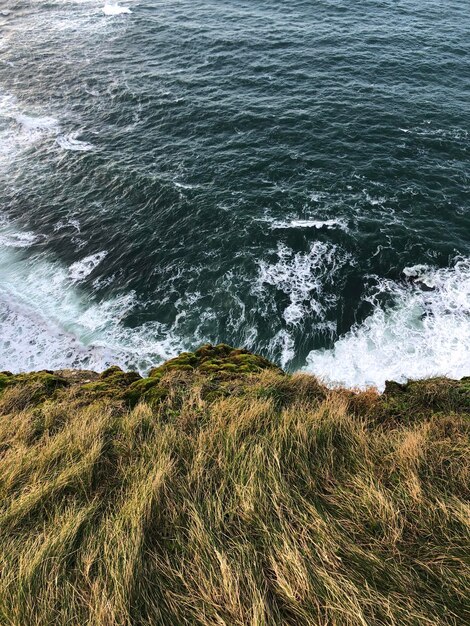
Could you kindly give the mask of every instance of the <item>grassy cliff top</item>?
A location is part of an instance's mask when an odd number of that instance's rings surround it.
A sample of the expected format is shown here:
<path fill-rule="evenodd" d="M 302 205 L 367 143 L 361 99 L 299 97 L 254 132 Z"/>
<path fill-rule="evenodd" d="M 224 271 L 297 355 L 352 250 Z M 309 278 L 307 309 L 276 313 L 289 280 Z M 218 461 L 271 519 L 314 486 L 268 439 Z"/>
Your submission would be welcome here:
<path fill-rule="evenodd" d="M 101 374 L 82 370 L 23 374 L 0 373 L 0 626 L 22 626 L 285 625 L 461 625 L 470 622 L 470 507 L 470 458 L 469 454 L 470 378 L 455 381 L 442 378 L 400 384 L 388 383 L 384 394 L 328 389 L 308 374 L 287 375 L 261 357 L 222 345 L 202 347 L 152 370 L 147 378 L 112 367 Z"/>

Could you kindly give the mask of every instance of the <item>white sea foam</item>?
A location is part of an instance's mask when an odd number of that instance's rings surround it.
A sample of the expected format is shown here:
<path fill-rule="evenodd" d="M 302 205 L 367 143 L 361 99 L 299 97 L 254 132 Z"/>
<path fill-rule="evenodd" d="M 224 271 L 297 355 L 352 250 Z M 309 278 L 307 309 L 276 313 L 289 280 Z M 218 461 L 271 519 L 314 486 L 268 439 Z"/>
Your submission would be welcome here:
<path fill-rule="evenodd" d="M 9 94 L 0 92 L 0 164 L 7 166 L 13 162 L 15 157 L 24 149 L 41 141 L 55 135 L 58 131 L 59 126 L 56 118 L 49 116 L 27 114 L 23 112 L 15 97 Z"/>
<path fill-rule="evenodd" d="M 8 94 L 0 93 L 0 157 L 5 165 L 14 162 L 14 158 L 20 156 L 22 152 L 32 146 L 48 142 L 56 141 L 58 145 L 64 149 L 74 151 L 89 151 L 94 149 L 93 144 L 77 139 L 81 132 L 75 131 L 63 134 L 60 121 L 56 117 L 49 115 L 42 115 L 43 111 L 38 109 L 33 110 L 18 102 L 16 98 Z"/>
<path fill-rule="evenodd" d="M 174 184 L 177 188 L 185 190 L 190 190 L 195 189 L 199 187 L 199 185 L 195 185 L 191 184 L 183 183 L 175 181 L 174 180 Z"/>
<path fill-rule="evenodd" d="M 47 116 L 33 116 L 20 113 L 16 115 L 16 120 L 23 128 L 25 130 L 29 132 L 43 131 L 47 131 L 56 130 L 59 124 L 57 119 L 53 117 Z"/>
<path fill-rule="evenodd" d="M 65 220 L 60 220 L 54 227 L 54 232 L 60 231 L 61 230 L 65 228 L 73 228 L 77 233 L 81 233 L 80 223 L 78 219 L 74 218 L 69 218 Z"/>
<path fill-rule="evenodd" d="M 102 251 L 86 257 L 85 258 L 70 265 L 69 270 L 69 276 L 75 283 L 84 280 L 104 259 L 108 253 L 107 251 Z"/>
<path fill-rule="evenodd" d="M 452 268 L 437 269 L 422 265 L 405 268 L 403 274 L 409 279 L 401 282 L 382 281 L 371 300 L 375 310 L 362 324 L 356 326 L 347 334 L 338 340 L 332 350 L 314 351 L 309 354 L 307 369 L 322 377 L 331 383 L 339 383 L 352 387 L 376 386 L 382 390 L 387 379 L 400 381 L 437 375 L 445 375 L 456 378 L 466 375 L 470 372 L 470 259 L 458 259 Z M 394 299 L 394 306 L 383 308 L 378 298 L 385 293 Z"/>
<path fill-rule="evenodd" d="M 80 133 L 77 131 L 64 135 L 59 135 L 56 140 L 60 147 L 67 150 L 76 151 L 90 151 L 94 149 L 94 147 L 91 143 L 77 139 Z"/>
<path fill-rule="evenodd" d="M 273 356 L 280 353 L 279 364 L 284 368 L 295 358 L 295 344 L 291 333 L 290 333 L 285 329 L 281 329 L 272 339 L 269 344 L 269 351 L 272 357 Z"/>
<path fill-rule="evenodd" d="M 108 3 L 110 4 L 105 4 L 105 5 L 102 9 L 103 13 L 108 16 L 113 16 L 123 14 L 130 14 L 131 12 L 130 8 L 128 7 L 124 7 L 116 4 L 112 4 Z"/>
<path fill-rule="evenodd" d="M 267 349 L 268 355 L 279 360 L 280 364 L 285 368 L 295 356 L 295 347 L 294 336 L 307 320 L 321 332 L 325 332 L 331 325 L 327 315 L 337 304 L 339 297 L 338 291 L 334 286 L 338 272 L 347 263 L 353 263 L 353 258 L 338 245 L 317 241 L 312 243 L 307 252 L 295 252 L 283 243 L 279 243 L 275 253 L 277 258 L 272 262 L 260 260 L 257 280 L 252 287 L 252 293 L 257 297 L 260 309 L 266 309 L 270 315 L 281 315 L 285 327 L 278 330 L 269 343 Z M 279 312 L 278 294 L 283 299 L 288 301 L 283 310 Z"/>
<path fill-rule="evenodd" d="M 55 118 L 51 116 L 41 116 L 27 115 L 22 113 L 18 113 L 13 117 L 19 127 L 19 130 L 10 129 L 10 143 L 16 143 L 17 149 L 27 148 L 28 146 L 42 142 L 55 135 L 60 131 L 59 121 Z"/>
<path fill-rule="evenodd" d="M 185 348 L 163 323 L 153 322 L 135 328 L 126 327 L 125 320 L 138 303 L 133 292 L 99 302 L 90 302 L 90 296 L 82 292 L 73 276 L 66 269 L 42 256 L 25 258 L 21 250 L 9 247 L 0 247 L 0 272 L 2 279 L 0 286 L 0 369 L 19 371 L 42 369 L 77 368 L 89 368 L 101 370 L 114 363 L 126 368 L 134 368 L 144 372 L 151 366 L 173 356 Z"/>
<path fill-rule="evenodd" d="M 375 198 L 373 197 L 368 193 L 364 190 L 365 199 L 373 206 L 381 206 L 386 202 L 386 198 L 382 197 Z"/>
<path fill-rule="evenodd" d="M 303 220 L 301 219 L 294 219 L 283 221 L 281 220 L 272 222 L 271 226 L 273 229 L 310 228 L 320 229 L 324 228 L 329 229 L 337 229 L 347 230 L 347 224 L 345 220 L 339 219 L 318 220 L 308 219 Z"/>
<path fill-rule="evenodd" d="M 405 267 L 403 271 L 403 275 L 412 278 L 418 278 L 426 274 L 429 270 L 429 266 L 422 264 L 418 264 L 410 267 Z"/>
<path fill-rule="evenodd" d="M 433 128 L 430 121 L 426 121 L 424 126 L 419 126 L 411 128 L 400 128 L 399 130 L 407 134 L 411 134 L 418 137 L 433 138 L 456 141 L 467 141 L 469 137 L 469 133 L 468 129 L 458 127 L 440 128 Z"/>
<path fill-rule="evenodd" d="M 271 285 L 281 292 L 288 296 L 290 303 L 281 314 L 288 325 L 298 325 L 304 317 L 314 314 L 319 320 L 323 319 L 327 307 L 331 305 L 337 296 L 324 293 L 325 285 L 331 283 L 338 269 L 346 263 L 348 257 L 338 246 L 320 241 L 314 241 L 307 253 L 299 252 L 295 253 L 284 244 L 278 244 L 277 259 L 273 264 L 262 260 L 259 264 L 259 273 L 256 287 L 261 292 L 264 285 Z"/>
<path fill-rule="evenodd" d="M 31 232 L 9 232 L 4 228 L 0 233 L 0 247 L 2 246 L 16 248 L 24 248 L 29 247 L 33 244 L 38 241 L 39 237 Z"/>
<path fill-rule="evenodd" d="M 54 146 L 54 142 L 63 149 L 73 151 L 89 151 L 95 148 L 91 143 L 78 139 L 81 131 L 64 132 L 61 121 L 56 117 L 51 115 L 44 115 L 45 111 L 39 107 L 31 108 L 20 102 L 13 95 L 0 92 L 0 165 L 8 166 L 29 153 L 27 149 L 37 145 L 47 145 Z"/>

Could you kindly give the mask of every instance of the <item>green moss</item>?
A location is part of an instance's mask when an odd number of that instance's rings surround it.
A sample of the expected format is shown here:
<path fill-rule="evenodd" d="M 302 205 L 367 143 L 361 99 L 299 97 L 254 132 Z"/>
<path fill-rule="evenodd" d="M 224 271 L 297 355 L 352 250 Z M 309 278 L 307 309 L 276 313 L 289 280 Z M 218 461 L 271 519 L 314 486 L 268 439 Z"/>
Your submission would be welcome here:
<path fill-rule="evenodd" d="M 186 371 L 190 371 L 194 370 L 194 367 L 188 363 L 180 362 L 176 362 L 174 363 L 169 363 L 164 366 L 164 371 L 179 370 Z"/>
<path fill-rule="evenodd" d="M 38 384 L 42 386 L 44 390 L 50 392 L 54 391 L 58 388 L 67 386 L 68 382 L 62 377 L 49 370 L 43 370 L 43 371 L 20 374 L 15 375 L 10 378 L 10 384 L 18 384 L 22 383 L 33 384 Z"/>
<path fill-rule="evenodd" d="M 96 382 L 93 382 L 85 384 L 80 387 L 83 392 L 91 393 L 91 394 L 95 393 L 98 395 L 106 394 L 105 393 L 110 390 L 110 386 L 105 382 L 100 381 Z"/>
<path fill-rule="evenodd" d="M 168 397 L 168 389 L 160 385 L 151 388 L 146 392 L 142 398 L 144 401 L 151 405 L 158 403 Z"/>
<path fill-rule="evenodd" d="M 125 372 L 116 365 L 104 371 L 99 377 L 98 380 L 82 385 L 81 390 L 85 393 L 99 397 L 106 396 L 121 398 L 127 389 L 134 383 L 142 378 L 137 372 Z"/>
<path fill-rule="evenodd" d="M 238 367 L 238 370 L 243 373 L 251 373 L 254 371 L 255 371 L 252 365 L 247 364 L 243 364 Z"/>
<path fill-rule="evenodd" d="M 12 375 L 6 372 L 2 372 L 1 374 L 0 372 L 0 394 L 10 383 L 10 382 Z"/>
<path fill-rule="evenodd" d="M 390 417 L 408 421 L 425 414 L 447 412 L 459 412 L 470 413 L 470 378 L 465 378 L 459 381 L 440 377 L 436 378 L 416 381 L 411 381 L 406 384 L 402 384 L 387 380 L 385 391 L 381 398 L 381 413 L 383 417 Z"/>
<path fill-rule="evenodd" d="M 153 378 L 154 378 L 156 377 L 161 378 L 163 374 L 163 371 L 160 366 L 152 368 L 149 372 L 148 377 Z"/>
<path fill-rule="evenodd" d="M 144 400 L 151 404 L 161 400 L 168 395 L 168 390 L 160 384 L 160 376 L 156 377 L 151 377 L 137 381 L 131 384 L 129 388 L 124 394 L 124 398 L 131 406 L 135 406 L 140 401 Z"/>
<path fill-rule="evenodd" d="M 191 370 L 198 366 L 198 360 L 194 353 L 184 352 L 177 357 L 166 362 L 162 365 L 158 367 L 151 370 L 149 376 L 152 377 L 158 376 L 162 374 L 167 371 L 176 370 Z"/>
<path fill-rule="evenodd" d="M 100 374 L 100 379 L 104 379 L 112 377 L 116 375 L 119 375 L 123 373 L 123 370 L 118 366 L 111 366 Z"/>
<path fill-rule="evenodd" d="M 200 365 L 200 371 L 205 372 L 210 372 L 219 371 L 221 368 L 221 362 L 216 360 L 214 361 L 210 360 L 206 360 L 205 362 Z"/>
<path fill-rule="evenodd" d="M 205 344 L 195 351 L 195 356 L 200 360 L 204 359 L 206 357 L 211 355 L 213 350 L 213 346 L 209 344 Z"/>
<path fill-rule="evenodd" d="M 168 371 L 180 370 L 184 371 L 199 370 L 207 373 L 230 372 L 237 374 L 242 374 L 258 372 L 264 369 L 275 369 L 281 371 L 272 363 L 260 356 L 250 353 L 246 350 L 242 349 L 235 349 L 225 344 L 219 344 L 215 346 L 208 344 L 202 346 L 193 353 L 187 352 L 182 354 L 175 358 L 168 361 L 159 367 L 151 370 L 148 377 L 158 376 Z"/>
<path fill-rule="evenodd" d="M 125 392 L 123 398 L 132 406 L 142 400 L 152 403 L 159 402 L 168 395 L 167 385 L 161 382 L 163 377 L 170 372 L 191 372 L 203 374 L 213 377 L 219 381 L 230 380 L 239 376 L 259 372 L 264 369 L 273 369 L 281 373 L 280 369 L 264 358 L 250 353 L 246 350 L 233 348 L 225 344 L 214 346 L 207 344 L 202 346 L 194 352 L 185 352 L 157 367 L 150 370 L 148 378 L 140 379 L 132 383 Z M 117 368 L 111 368 L 100 376 L 110 381 L 123 373 Z M 211 389 L 211 398 L 227 395 L 225 391 Z"/>
<path fill-rule="evenodd" d="M 15 388 L 22 394 L 17 399 L 17 404 L 32 405 L 37 404 L 54 395 L 56 391 L 69 385 L 67 380 L 51 371 L 45 370 L 43 371 L 17 374 L 15 375 L 9 372 L 2 372 L 0 375 L 0 396 L 9 388 Z"/>

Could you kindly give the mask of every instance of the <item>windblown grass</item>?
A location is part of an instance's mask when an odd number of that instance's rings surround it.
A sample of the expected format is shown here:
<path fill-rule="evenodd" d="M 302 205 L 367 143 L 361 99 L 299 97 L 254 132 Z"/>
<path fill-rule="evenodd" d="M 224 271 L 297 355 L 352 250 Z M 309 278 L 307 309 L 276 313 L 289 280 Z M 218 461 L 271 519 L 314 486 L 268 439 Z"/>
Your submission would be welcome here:
<path fill-rule="evenodd" d="M 311 376 L 286 376 L 276 370 L 215 375 L 194 371 L 166 371 L 158 382 L 165 391 L 151 405 L 140 401 L 132 409 L 127 401 L 90 392 L 90 384 L 79 383 L 42 395 L 39 382 L 7 387 L 0 399 L 0 618 L 1 626 L 141 626 L 396 625 L 470 624 L 468 388 L 458 391 L 452 381 L 426 381 L 382 397 L 371 391 L 355 395 L 343 390 L 327 391 Z"/>

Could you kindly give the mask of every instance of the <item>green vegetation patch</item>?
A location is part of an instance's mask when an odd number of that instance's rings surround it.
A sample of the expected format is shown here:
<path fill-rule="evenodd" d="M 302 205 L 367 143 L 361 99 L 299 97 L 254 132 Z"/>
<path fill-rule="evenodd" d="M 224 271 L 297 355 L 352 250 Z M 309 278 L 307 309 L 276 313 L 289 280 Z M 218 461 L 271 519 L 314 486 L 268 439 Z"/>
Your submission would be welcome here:
<path fill-rule="evenodd" d="M 132 406 L 134 406 L 140 401 L 145 401 L 151 404 L 158 402 L 167 397 L 168 393 L 168 389 L 160 383 L 161 375 L 138 380 L 132 383 L 126 391 L 124 395 L 125 400 Z"/>
<path fill-rule="evenodd" d="M 177 357 L 168 361 L 159 367 L 153 369 L 150 373 L 150 377 L 158 376 L 163 372 L 175 370 L 198 370 L 202 372 L 212 373 L 225 373 L 227 372 L 236 374 L 255 373 L 259 372 L 265 369 L 281 370 L 267 359 L 243 349 L 236 349 L 225 344 L 219 344 L 215 346 L 207 344 L 202 346 L 194 352 L 186 352 L 181 354 Z"/>
<path fill-rule="evenodd" d="M 431 412 L 438 413 L 460 412 L 470 414 L 470 377 L 463 378 L 459 381 L 439 377 L 423 380 L 413 381 L 403 384 L 387 381 L 385 391 L 381 398 L 381 409 L 383 414 L 387 416 L 409 420 Z"/>
<path fill-rule="evenodd" d="M 0 373 L 0 398 L 4 399 L 4 409 L 13 402 L 13 406 L 17 407 L 37 404 L 54 395 L 57 390 L 68 386 L 69 384 L 66 379 L 52 371 L 46 370 L 36 372 L 15 374 L 5 371 Z M 9 399 L 2 398 L 9 391 Z"/>
<path fill-rule="evenodd" d="M 92 396 L 109 396 L 117 398 L 121 398 L 126 390 L 135 382 L 143 379 L 137 372 L 125 372 L 117 366 L 112 366 L 103 372 L 98 379 L 92 382 L 82 385 L 81 390 Z"/>
<path fill-rule="evenodd" d="M 134 381 L 126 391 L 123 397 L 131 406 L 135 406 L 140 400 L 151 404 L 164 400 L 170 392 L 170 387 L 175 388 L 174 381 L 169 374 L 185 373 L 197 375 L 203 378 L 201 382 L 202 388 L 201 392 L 205 400 L 214 400 L 236 393 L 236 389 L 245 386 L 239 381 L 247 374 L 255 374 L 267 370 L 275 372 L 279 375 L 283 374 L 282 370 L 266 359 L 243 349 L 237 349 L 224 344 L 213 346 L 207 343 L 194 352 L 185 352 L 150 371 L 149 377 Z M 179 379 L 177 386 L 180 392 L 184 391 L 183 379 Z"/>

